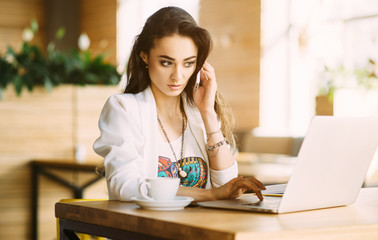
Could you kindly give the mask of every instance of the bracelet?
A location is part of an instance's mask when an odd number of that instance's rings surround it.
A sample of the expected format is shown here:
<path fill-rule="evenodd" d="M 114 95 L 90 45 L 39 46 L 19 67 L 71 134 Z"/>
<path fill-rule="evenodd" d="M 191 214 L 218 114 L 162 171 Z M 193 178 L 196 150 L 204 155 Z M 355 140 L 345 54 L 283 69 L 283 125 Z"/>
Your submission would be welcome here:
<path fill-rule="evenodd" d="M 217 133 L 220 133 L 221 131 L 221 129 L 218 130 L 213 132 L 207 133 L 205 134 L 207 134 L 207 138 L 209 138 L 213 135 Z"/>
<path fill-rule="evenodd" d="M 207 150 L 210 151 L 211 151 L 215 148 L 219 147 L 227 143 L 228 143 L 226 139 L 223 139 L 223 140 L 219 142 L 212 146 L 207 146 Z"/>

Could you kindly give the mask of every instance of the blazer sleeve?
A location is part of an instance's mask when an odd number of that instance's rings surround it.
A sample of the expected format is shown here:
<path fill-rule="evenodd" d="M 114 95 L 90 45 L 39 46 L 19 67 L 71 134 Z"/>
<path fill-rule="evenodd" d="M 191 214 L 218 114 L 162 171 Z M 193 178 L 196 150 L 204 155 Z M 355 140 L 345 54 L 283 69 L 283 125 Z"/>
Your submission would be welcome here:
<path fill-rule="evenodd" d="M 219 187 L 223 185 L 232 179 L 238 176 L 238 165 L 236 160 L 235 160 L 233 165 L 230 167 L 226 169 L 222 170 L 216 170 L 210 169 L 210 173 L 212 185 L 215 189 L 215 187 Z"/>
<path fill-rule="evenodd" d="M 138 187 L 141 182 L 145 179 L 143 152 L 143 148 L 145 140 L 141 130 L 138 105 L 133 95 L 118 94 L 110 97 L 105 104 L 99 118 L 99 127 L 101 134 L 99 138 L 94 142 L 93 148 L 95 152 L 104 158 L 105 172 L 109 195 L 109 199 L 114 200 L 129 201 L 133 197 L 139 196 Z"/>

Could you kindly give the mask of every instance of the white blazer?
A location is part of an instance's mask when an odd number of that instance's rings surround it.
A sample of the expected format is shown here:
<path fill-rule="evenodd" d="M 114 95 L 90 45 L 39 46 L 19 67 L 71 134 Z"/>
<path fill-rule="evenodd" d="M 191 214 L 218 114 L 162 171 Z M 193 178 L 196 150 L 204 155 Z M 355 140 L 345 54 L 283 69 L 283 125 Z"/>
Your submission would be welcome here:
<path fill-rule="evenodd" d="M 93 146 L 95 152 L 104 158 L 105 171 L 108 190 L 110 200 L 117 200 L 128 201 L 133 197 L 139 197 L 138 186 L 147 178 L 157 177 L 158 167 L 158 138 L 160 134 L 158 130 L 157 113 L 155 99 L 149 86 L 146 90 L 137 94 L 117 94 L 110 97 L 105 104 L 101 113 L 99 120 L 99 127 L 101 135 L 95 142 Z M 199 110 L 187 102 L 184 96 L 184 108 L 188 121 L 188 126 L 194 137 L 205 159 L 208 164 L 208 156 L 205 143 L 206 131 Z M 238 170 L 236 160 L 234 165 L 227 169 L 220 171 L 210 169 L 210 179 L 212 187 L 217 187 L 224 184 L 238 175 Z"/>

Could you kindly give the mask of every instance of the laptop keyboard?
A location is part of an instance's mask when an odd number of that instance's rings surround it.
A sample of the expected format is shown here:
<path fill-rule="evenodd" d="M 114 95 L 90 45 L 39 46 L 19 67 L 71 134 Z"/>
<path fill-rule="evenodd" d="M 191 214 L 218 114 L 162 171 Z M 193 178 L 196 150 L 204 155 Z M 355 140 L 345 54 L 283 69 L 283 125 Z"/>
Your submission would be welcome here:
<path fill-rule="evenodd" d="M 262 201 L 255 202 L 245 203 L 242 205 L 252 206 L 256 206 L 264 208 L 275 209 L 273 208 L 278 208 L 279 204 L 281 200 L 281 198 L 273 198 L 271 199 L 265 199 Z"/>

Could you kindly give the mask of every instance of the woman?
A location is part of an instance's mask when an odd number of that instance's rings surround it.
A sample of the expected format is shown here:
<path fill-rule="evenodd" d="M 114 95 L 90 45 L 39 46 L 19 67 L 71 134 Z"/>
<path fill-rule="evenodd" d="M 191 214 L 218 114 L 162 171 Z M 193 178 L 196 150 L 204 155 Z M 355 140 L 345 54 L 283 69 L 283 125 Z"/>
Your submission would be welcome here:
<path fill-rule="evenodd" d="M 261 190 L 266 188 L 257 179 L 237 177 L 237 164 L 229 148 L 234 149 L 234 140 L 232 132 L 232 122 L 230 116 L 216 91 L 217 87 L 214 69 L 206 60 L 210 51 L 211 41 L 209 33 L 198 26 L 192 17 L 185 11 L 176 7 L 167 7 L 159 10 L 147 20 L 140 35 L 136 37 L 127 68 L 127 84 L 124 93 L 111 96 L 105 104 L 99 120 L 101 135 L 94 144 L 94 150 L 103 157 L 110 200 L 127 200 L 139 196 L 138 187 L 145 178 L 162 177 L 180 177 L 181 183 L 177 195 L 192 197 L 196 201 L 236 198 L 248 189 L 252 190 L 262 199 Z M 201 83 L 194 91 L 196 76 L 199 71 Z"/>

